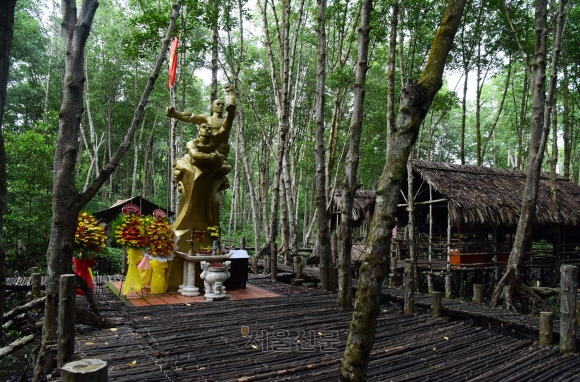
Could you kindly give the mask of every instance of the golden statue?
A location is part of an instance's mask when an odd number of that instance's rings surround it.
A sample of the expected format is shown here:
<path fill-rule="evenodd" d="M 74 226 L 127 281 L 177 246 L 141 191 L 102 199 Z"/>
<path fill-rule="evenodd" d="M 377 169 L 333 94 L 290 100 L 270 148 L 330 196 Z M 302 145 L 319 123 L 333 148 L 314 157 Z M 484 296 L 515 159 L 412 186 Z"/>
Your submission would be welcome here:
<path fill-rule="evenodd" d="M 235 92 L 232 86 L 228 85 L 225 89 L 229 95 L 229 104 L 226 109 L 227 113 L 224 117 L 224 101 L 218 99 L 212 103 L 213 114 L 209 116 L 177 111 L 172 107 L 166 108 L 166 114 L 170 117 L 186 122 L 191 122 L 197 124 L 199 129 L 199 138 L 189 141 L 186 145 L 186 154 L 174 163 L 174 177 L 178 184 L 178 190 L 181 195 L 179 210 L 173 228 L 180 231 L 189 230 L 205 231 L 208 227 L 219 226 L 219 208 L 223 195 L 222 191 L 230 187 L 226 177 L 231 170 L 227 157 L 229 150 L 228 140 L 235 115 L 236 101 Z M 187 253 L 190 249 L 189 234 L 183 234 L 177 244 L 179 251 Z M 207 233 L 204 242 L 195 242 L 194 252 L 198 249 L 200 245 L 211 245 L 211 238 Z M 169 280 L 169 289 L 175 289 L 177 281 Z M 175 267 L 182 268 L 177 263 Z"/>

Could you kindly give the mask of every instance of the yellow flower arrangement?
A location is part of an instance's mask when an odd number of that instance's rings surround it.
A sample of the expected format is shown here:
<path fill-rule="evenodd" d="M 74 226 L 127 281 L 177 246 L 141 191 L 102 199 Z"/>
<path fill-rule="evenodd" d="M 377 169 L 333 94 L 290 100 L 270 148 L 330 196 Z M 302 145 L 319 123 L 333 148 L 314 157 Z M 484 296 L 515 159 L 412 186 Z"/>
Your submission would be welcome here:
<path fill-rule="evenodd" d="M 118 244 L 136 248 L 145 248 L 147 245 L 147 233 L 142 220 L 139 216 L 134 213 L 124 215 L 118 219 L 115 225 L 115 237 Z"/>
<path fill-rule="evenodd" d="M 206 228 L 212 238 L 218 239 L 220 235 L 220 231 L 219 226 L 211 226 Z"/>
<path fill-rule="evenodd" d="M 156 257 L 167 258 L 173 255 L 173 251 L 175 247 L 175 234 L 169 223 L 164 218 L 158 218 L 148 217 L 146 220 L 146 229 L 149 239 L 149 244 L 148 255 Z"/>
<path fill-rule="evenodd" d="M 88 212 L 83 212 L 78 214 L 77 227 L 75 234 L 75 243 L 74 256 L 79 259 L 92 259 L 96 253 L 101 252 L 106 246 L 106 234 L 103 228 L 98 225 L 98 220 Z"/>

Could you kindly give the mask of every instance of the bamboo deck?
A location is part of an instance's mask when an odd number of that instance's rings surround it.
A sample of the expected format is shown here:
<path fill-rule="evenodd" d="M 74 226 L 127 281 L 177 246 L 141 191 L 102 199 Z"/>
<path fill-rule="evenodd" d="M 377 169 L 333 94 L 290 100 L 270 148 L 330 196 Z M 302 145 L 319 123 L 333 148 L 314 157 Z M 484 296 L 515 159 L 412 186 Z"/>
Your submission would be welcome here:
<path fill-rule="evenodd" d="M 99 358 L 109 362 L 109 381 L 254 381 L 265 380 L 336 381 L 346 341 L 351 312 L 335 308 L 336 295 L 318 290 L 298 287 L 262 279 L 253 279 L 249 283 L 276 293 L 280 297 L 141 307 L 127 307 L 105 287 L 97 290 L 101 312 L 116 323 L 115 330 L 98 330 L 77 324 L 75 352 L 85 358 Z M 368 376 L 368 381 L 415 381 L 434 380 L 457 381 L 570 381 L 580 379 L 580 355 L 561 357 L 556 347 L 541 348 L 533 344 L 533 340 L 494 332 L 463 321 L 450 321 L 432 318 L 426 314 L 402 315 L 390 300 L 396 300 L 398 291 L 385 289 Z M 450 311 L 475 311 L 474 304 L 445 302 L 444 306 Z M 426 304 L 421 296 L 416 295 L 416 305 Z"/>

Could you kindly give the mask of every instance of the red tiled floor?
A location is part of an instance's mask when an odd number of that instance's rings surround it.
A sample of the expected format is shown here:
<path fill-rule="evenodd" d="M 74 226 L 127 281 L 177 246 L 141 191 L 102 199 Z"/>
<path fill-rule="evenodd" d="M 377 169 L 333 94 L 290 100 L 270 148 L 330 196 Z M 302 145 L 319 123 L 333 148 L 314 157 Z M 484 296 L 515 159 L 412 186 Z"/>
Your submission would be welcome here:
<path fill-rule="evenodd" d="M 144 289 L 138 293 L 134 291 L 130 291 L 127 295 L 120 298 L 130 305 L 137 307 L 153 305 L 188 304 L 203 302 L 207 302 L 203 296 L 189 297 L 183 296 L 176 292 L 169 292 L 161 294 L 152 294 L 148 289 Z M 265 289 L 257 287 L 248 283 L 246 289 L 236 289 L 227 291 L 226 299 L 233 300 L 280 297 L 279 295 Z M 118 297 L 122 282 L 111 282 L 107 284 Z"/>

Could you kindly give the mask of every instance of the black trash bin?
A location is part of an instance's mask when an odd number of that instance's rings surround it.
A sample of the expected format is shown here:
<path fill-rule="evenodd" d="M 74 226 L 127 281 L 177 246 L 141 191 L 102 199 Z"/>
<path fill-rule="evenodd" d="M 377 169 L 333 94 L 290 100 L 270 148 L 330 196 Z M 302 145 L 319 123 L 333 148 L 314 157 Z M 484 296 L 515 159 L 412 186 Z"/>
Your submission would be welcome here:
<path fill-rule="evenodd" d="M 227 290 L 236 289 L 245 289 L 248 278 L 249 256 L 246 250 L 231 250 L 232 254 L 229 259 L 231 261 L 230 274 L 230 278 L 225 282 L 225 286 Z"/>

